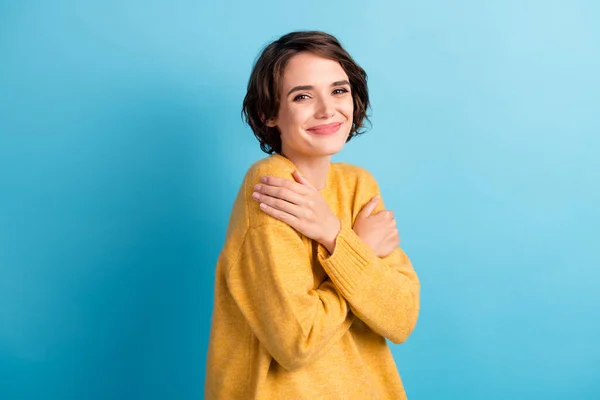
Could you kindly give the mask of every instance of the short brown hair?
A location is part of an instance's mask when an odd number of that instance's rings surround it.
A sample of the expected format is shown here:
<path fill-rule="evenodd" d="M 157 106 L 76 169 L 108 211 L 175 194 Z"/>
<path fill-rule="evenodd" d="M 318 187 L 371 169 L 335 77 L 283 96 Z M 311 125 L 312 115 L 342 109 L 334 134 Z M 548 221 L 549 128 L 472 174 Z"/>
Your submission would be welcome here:
<path fill-rule="evenodd" d="M 365 133 L 363 122 L 368 121 L 367 110 L 369 106 L 369 99 L 366 72 L 357 64 L 334 36 L 320 31 L 297 31 L 286 34 L 265 47 L 255 63 L 248 83 L 247 92 L 243 102 L 242 113 L 260 143 L 261 150 L 268 154 L 281 153 L 281 138 L 277 127 L 267 127 L 266 121 L 277 116 L 280 102 L 279 95 L 279 86 L 285 66 L 294 55 L 304 51 L 311 52 L 323 57 L 338 61 L 349 78 L 354 107 L 353 116 L 353 123 L 346 143 L 355 136 Z"/>

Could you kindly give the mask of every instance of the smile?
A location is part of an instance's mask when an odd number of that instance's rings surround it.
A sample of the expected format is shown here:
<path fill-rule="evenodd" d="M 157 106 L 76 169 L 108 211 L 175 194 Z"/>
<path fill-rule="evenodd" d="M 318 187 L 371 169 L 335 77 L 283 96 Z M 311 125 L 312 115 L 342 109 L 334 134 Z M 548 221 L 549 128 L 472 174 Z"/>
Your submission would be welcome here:
<path fill-rule="evenodd" d="M 307 129 L 308 132 L 319 135 L 330 135 L 334 134 L 338 131 L 342 124 L 343 123 L 332 123 L 328 124 L 320 125 Z"/>

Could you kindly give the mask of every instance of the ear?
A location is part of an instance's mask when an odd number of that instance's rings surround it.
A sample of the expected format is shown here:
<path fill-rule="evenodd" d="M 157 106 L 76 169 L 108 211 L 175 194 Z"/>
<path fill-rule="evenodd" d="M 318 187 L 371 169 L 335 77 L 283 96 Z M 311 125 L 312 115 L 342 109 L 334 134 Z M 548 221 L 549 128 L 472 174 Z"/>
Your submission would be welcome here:
<path fill-rule="evenodd" d="M 273 118 L 266 120 L 264 113 L 261 113 L 260 116 L 262 123 L 269 127 L 275 127 L 277 124 L 277 119 L 275 118 Z"/>

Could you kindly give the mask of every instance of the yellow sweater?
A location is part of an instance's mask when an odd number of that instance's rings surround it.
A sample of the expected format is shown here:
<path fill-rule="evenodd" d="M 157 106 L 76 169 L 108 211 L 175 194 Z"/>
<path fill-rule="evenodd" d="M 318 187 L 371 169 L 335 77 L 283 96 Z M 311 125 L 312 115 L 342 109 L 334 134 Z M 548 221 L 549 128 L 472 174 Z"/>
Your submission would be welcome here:
<path fill-rule="evenodd" d="M 323 399 L 397 400 L 407 398 L 401 380 L 385 338 L 395 343 L 404 342 L 415 326 L 418 317 L 420 282 L 406 254 L 398 247 L 388 257 L 380 258 L 352 230 L 353 222 L 361 209 L 379 190 L 377 183 L 367 171 L 359 167 L 343 163 L 331 163 L 325 188 L 320 191 L 334 213 L 341 221 L 341 229 L 332 255 L 321 245 L 265 213 L 251 197 L 254 185 L 265 175 L 278 176 L 293 180 L 294 163 L 276 154 L 257 162 L 248 171 L 233 207 L 224 247 L 217 263 L 214 305 L 207 362 L 205 399 L 231 400 L 244 399 L 312 400 Z M 384 207 L 381 199 L 375 213 Z"/>

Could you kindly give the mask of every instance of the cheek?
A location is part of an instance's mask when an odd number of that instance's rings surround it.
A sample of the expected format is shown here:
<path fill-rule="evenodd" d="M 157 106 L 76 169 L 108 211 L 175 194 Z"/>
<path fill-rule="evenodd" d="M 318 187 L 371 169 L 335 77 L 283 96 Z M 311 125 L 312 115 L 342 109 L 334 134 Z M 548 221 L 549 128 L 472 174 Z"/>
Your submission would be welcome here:
<path fill-rule="evenodd" d="M 353 116 L 354 108 L 353 98 L 349 97 L 343 104 L 343 111 L 347 118 L 351 120 Z"/>
<path fill-rule="evenodd" d="M 282 135 L 288 139 L 285 140 L 292 140 L 296 136 L 296 132 L 302 127 L 306 125 L 307 115 L 310 115 L 310 113 L 306 111 L 307 107 L 285 107 L 280 109 L 279 120 L 279 128 Z"/>
<path fill-rule="evenodd" d="M 313 111 L 310 106 L 300 106 L 289 109 L 288 120 L 291 126 L 304 126 L 308 120 L 312 117 Z"/>
<path fill-rule="evenodd" d="M 278 120 L 280 129 L 288 130 L 290 126 L 294 125 L 294 113 L 287 107 L 283 108 L 283 107 L 279 109 Z"/>

